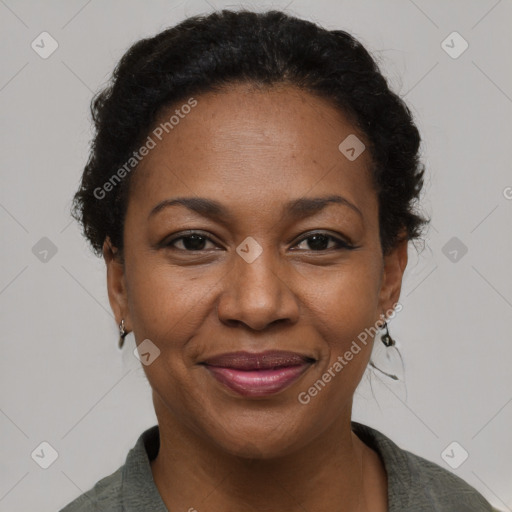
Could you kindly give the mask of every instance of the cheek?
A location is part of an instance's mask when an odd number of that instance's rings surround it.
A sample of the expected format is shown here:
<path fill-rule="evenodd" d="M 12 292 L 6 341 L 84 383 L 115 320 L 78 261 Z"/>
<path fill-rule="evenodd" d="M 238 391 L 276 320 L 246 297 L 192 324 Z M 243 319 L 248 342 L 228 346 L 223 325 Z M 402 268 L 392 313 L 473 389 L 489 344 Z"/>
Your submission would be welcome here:
<path fill-rule="evenodd" d="M 323 415 L 326 421 L 333 420 L 349 403 L 367 367 L 372 352 L 372 340 L 376 331 L 371 328 L 378 317 L 377 307 L 378 303 L 379 275 L 378 267 L 367 263 L 365 264 L 347 266 L 346 271 L 341 271 L 331 278 L 325 293 L 319 293 L 316 300 L 315 312 L 312 316 L 312 322 L 316 337 L 325 341 L 322 345 L 321 359 L 315 372 L 305 381 L 298 398 L 301 404 L 306 404 L 312 416 Z"/>
<path fill-rule="evenodd" d="M 183 269 L 173 268 L 167 264 L 158 263 L 150 258 L 142 258 L 138 261 L 134 257 L 131 266 L 127 266 L 128 293 L 130 313 L 137 344 L 148 338 L 161 351 L 151 364 L 143 365 L 143 369 L 152 388 L 160 397 L 164 397 L 168 407 L 180 414 L 198 401 L 193 395 L 195 376 L 191 370 L 192 358 L 187 344 L 197 331 L 202 322 L 200 300 L 205 293 L 199 280 L 191 280 Z"/>
<path fill-rule="evenodd" d="M 366 353 L 370 351 L 371 337 L 368 333 L 379 316 L 378 306 L 380 277 L 380 267 L 373 261 L 362 254 L 358 261 L 330 275 L 329 281 L 310 303 L 309 309 L 313 309 L 312 321 L 320 335 L 326 342 L 326 352 L 324 356 L 332 363 L 339 355 L 343 355 L 351 347 L 354 340 L 360 345 L 359 359 L 361 365 L 365 365 Z"/>
<path fill-rule="evenodd" d="M 128 294 L 130 311 L 134 332 L 140 336 L 167 344 L 171 343 L 173 339 L 177 341 L 183 338 L 190 327 L 190 323 L 197 314 L 198 305 L 207 288 L 200 285 L 199 281 L 186 276 L 186 269 L 173 268 L 168 265 L 156 264 L 148 259 L 148 261 L 135 261 L 131 267 L 127 269 Z"/>
<path fill-rule="evenodd" d="M 219 282 L 225 269 L 177 267 L 162 262 L 160 258 L 150 258 L 142 254 L 134 256 L 126 265 L 130 314 L 135 334 L 142 340 L 146 338 L 158 340 L 171 348 L 173 339 L 178 346 L 193 334 L 211 313 L 212 303 L 222 290 L 215 291 L 215 283 Z M 302 323 L 308 329 L 312 328 L 338 352 L 368 326 L 373 324 L 378 316 L 377 310 L 380 273 L 380 267 L 369 247 L 360 251 L 339 267 L 303 267 L 295 276 L 293 284 L 290 288 L 304 308 Z"/>

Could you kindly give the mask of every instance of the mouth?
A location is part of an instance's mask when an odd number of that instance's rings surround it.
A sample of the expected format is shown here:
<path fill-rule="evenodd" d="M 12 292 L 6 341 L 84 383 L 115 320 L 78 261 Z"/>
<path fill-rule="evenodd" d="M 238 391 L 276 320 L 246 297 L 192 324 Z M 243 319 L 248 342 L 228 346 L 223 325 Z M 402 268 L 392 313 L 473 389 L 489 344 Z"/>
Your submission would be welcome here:
<path fill-rule="evenodd" d="M 292 352 L 278 351 L 268 351 L 260 353 L 240 352 L 222 354 L 208 359 L 201 363 L 217 381 L 238 394 L 248 397 L 254 397 L 272 395 L 284 390 L 301 377 L 316 360 L 311 357 Z"/>

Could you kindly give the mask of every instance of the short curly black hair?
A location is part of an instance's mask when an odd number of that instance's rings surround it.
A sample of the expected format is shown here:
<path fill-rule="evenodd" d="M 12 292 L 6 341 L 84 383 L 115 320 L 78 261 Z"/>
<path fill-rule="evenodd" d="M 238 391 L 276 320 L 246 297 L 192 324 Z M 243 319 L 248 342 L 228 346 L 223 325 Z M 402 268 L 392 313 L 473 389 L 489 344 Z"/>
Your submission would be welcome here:
<path fill-rule="evenodd" d="M 373 183 L 378 196 L 380 241 L 384 255 L 402 239 L 412 240 L 420 237 L 423 225 L 429 222 L 415 210 L 423 184 L 424 167 L 419 158 L 420 136 L 409 109 L 398 95 L 392 92 L 371 55 L 353 36 L 342 30 L 327 30 L 314 23 L 274 10 L 261 13 L 244 10 L 235 11 L 227 10 L 216 11 L 206 16 L 194 16 L 152 37 L 138 41 L 125 53 L 115 68 L 109 84 L 95 95 L 91 103 L 95 132 L 88 161 L 83 172 L 80 186 L 73 199 L 71 214 L 80 224 L 96 255 L 100 256 L 107 235 L 122 254 L 124 220 L 126 213 L 130 175 L 106 193 L 97 193 L 132 156 L 164 109 L 191 96 L 212 91 L 221 91 L 223 86 L 240 83 L 268 86 L 276 84 L 289 84 L 328 100 L 355 124 L 367 138 L 372 162 Z"/>

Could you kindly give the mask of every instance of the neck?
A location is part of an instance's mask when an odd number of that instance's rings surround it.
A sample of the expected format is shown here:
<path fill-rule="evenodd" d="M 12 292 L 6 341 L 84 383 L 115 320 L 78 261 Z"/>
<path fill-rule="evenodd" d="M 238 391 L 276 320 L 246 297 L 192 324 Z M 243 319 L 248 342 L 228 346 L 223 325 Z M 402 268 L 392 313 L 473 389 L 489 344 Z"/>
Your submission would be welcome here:
<path fill-rule="evenodd" d="M 284 510 L 295 512 L 307 510 L 364 511 L 367 505 L 366 494 L 369 484 L 377 476 L 370 471 L 367 476 L 363 474 L 363 460 L 366 467 L 376 461 L 367 454 L 371 450 L 352 433 L 350 422 L 350 410 L 304 447 L 281 456 L 269 458 L 248 457 L 229 453 L 184 425 L 173 416 L 158 399 L 154 397 L 160 432 L 160 447 L 158 455 L 151 465 L 154 480 L 168 510 Z"/>

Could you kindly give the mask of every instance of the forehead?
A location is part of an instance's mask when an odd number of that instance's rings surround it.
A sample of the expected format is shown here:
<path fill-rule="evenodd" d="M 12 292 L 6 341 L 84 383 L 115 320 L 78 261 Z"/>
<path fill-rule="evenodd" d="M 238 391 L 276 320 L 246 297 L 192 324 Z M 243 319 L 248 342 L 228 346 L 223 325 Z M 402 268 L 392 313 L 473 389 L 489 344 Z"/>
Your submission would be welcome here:
<path fill-rule="evenodd" d="M 365 138 L 343 113 L 326 100 L 291 86 L 278 86 L 260 89 L 244 84 L 227 86 L 220 92 L 195 96 L 196 105 L 190 109 L 182 109 L 188 98 L 161 112 L 149 135 L 156 144 L 142 160 L 134 174 L 130 197 L 140 209 L 148 211 L 159 201 L 178 196 L 197 196 L 222 197 L 224 201 L 261 208 L 278 207 L 282 202 L 304 196 L 340 193 L 364 209 L 372 206 L 371 158 L 367 150 L 354 160 L 350 161 L 338 147 L 348 137 L 355 137 L 365 144 Z"/>

